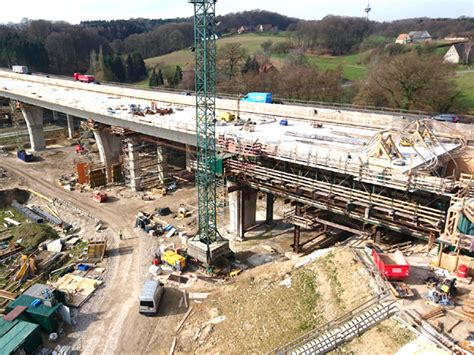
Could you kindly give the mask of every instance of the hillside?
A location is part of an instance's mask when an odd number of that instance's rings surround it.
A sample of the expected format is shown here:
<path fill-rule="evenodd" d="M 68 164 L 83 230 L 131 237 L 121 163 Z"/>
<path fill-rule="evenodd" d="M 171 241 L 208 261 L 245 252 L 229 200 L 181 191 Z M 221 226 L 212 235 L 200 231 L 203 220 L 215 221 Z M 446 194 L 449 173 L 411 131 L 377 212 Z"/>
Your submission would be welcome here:
<path fill-rule="evenodd" d="M 460 89 L 462 93 L 462 102 L 468 109 L 469 114 L 474 115 L 474 71 L 467 71 L 469 72 L 463 71 L 465 72 L 459 72 L 457 76 L 457 81 Z"/>
<path fill-rule="evenodd" d="M 217 43 L 218 47 L 222 46 L 229 43 L 240 43 L 248 52 L 251 56 L 262 50 L 261 45 L 264 42 L 270 40 L 274 43 L 286 41 L 288 38 L 285 32 L 281 32 L 279 35 L 265 34 L 257 34 L 253 33 L 240 35 L 228 36 L 218 39 Z M 178 65 L 185 69 L 193 65 L 194 61 L 194 54 L 188 49 L 184 49 L 164 55 L 146 59 L 145 62 L 147 68 L 174 66 Z"/>

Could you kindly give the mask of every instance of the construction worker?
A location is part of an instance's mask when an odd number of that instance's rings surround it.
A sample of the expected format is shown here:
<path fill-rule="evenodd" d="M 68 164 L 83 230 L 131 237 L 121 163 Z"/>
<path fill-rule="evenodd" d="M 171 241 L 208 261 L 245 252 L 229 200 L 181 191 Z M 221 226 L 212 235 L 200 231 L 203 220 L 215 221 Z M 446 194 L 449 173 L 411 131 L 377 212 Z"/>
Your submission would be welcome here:
<path fill-rule="evenodd" d="M 118 234 L 121 241 L 122 240 L 125 238 L 123 238 L 123 234 L 122 230 L 119 230 Z"/>

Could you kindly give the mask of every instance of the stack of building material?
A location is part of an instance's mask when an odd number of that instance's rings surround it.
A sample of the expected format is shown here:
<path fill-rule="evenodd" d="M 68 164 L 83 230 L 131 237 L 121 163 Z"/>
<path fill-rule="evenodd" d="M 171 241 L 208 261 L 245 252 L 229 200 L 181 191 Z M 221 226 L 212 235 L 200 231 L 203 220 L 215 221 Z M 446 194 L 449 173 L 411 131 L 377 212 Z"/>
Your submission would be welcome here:
<path fill-rule="evenodd" d="M 28 208 L 20 204 L 16 201 L 12 201 L 12 207 L 20 213 L 30 220 L 35 223 L 43 223 L 43 218 Z"/>

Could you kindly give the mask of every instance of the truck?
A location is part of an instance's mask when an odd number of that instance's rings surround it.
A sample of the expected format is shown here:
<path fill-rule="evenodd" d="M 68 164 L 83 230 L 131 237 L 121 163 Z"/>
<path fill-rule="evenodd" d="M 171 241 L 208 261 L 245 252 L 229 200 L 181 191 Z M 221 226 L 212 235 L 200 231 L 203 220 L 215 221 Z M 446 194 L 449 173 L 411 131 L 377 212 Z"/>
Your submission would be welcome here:
<path fill-rule="evenodd" d="M 158 281 L 153 280 L 149 280 L 144 283 L 139 299 L 139 313 L 146 315 L 156 315 L 158 312 L 159 306 L 162 296 L 164 292 L 164 285 Z"/>
<path fill-rule="evenodd" d="M 74 80 L 77 81 L 88 83 L 92 83 L 95 82 L 95 76 L 86 74 L 74 73 L 73 76 Z"/>
<path fill-rule="evenodd" d="M 19 159 L 25 162 L 32 162 L 33 160 L 33 155 L 25 150 L 23 149 L 17 151 L 17 155 L 18 159 Z"/>
<path fill-rule="evenodd" d="M 272 93 L 258 92 L 250 92 L 245 95 L 241 100 L 242 102 L 263 103 L 273 103 L 273 98 Z"/>
<path fill-rule="evenodd" d="M 410 266 L 408 262 L 402 252 L 398 250 L 394 253 L 379 253 L 375 248 L 371 250 L 374 263 L 378 269 L 380 273 L 384 276 L 389 280 L 398 280 L 403 281 L 409 277 Z"/>
<path fill-rule="evenodd" d="M 14 65 L 12 66 L 12 70 L 14 73 L 23 74 L 30 74 L 30 72 L 28 66 Z"/>

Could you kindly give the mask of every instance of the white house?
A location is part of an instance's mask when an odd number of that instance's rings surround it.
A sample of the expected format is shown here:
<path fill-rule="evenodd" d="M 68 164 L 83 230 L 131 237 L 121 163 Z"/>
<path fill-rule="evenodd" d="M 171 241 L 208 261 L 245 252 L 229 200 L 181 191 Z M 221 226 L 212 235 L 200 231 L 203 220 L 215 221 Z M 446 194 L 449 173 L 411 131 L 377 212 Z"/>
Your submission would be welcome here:
<path fill-rule="evenodd" d="M 459 64 L 468 64 L 474 62 L 474 42 L 468 43 L 461 43 L 452 45 L 448 51 L 444 56 L 444 62 L 448 63 Z"/>

